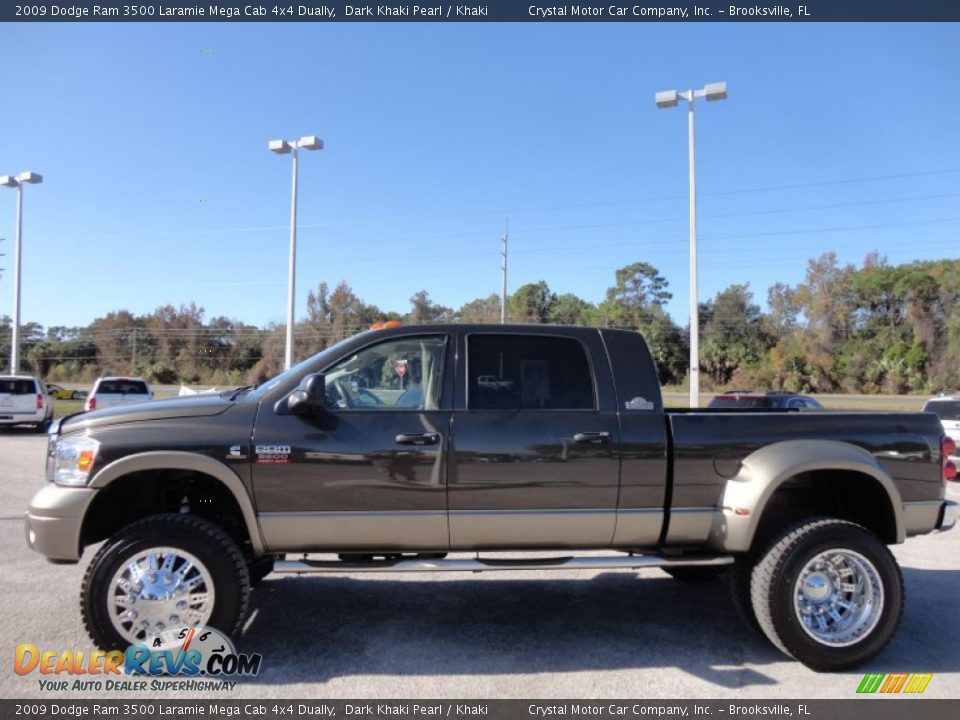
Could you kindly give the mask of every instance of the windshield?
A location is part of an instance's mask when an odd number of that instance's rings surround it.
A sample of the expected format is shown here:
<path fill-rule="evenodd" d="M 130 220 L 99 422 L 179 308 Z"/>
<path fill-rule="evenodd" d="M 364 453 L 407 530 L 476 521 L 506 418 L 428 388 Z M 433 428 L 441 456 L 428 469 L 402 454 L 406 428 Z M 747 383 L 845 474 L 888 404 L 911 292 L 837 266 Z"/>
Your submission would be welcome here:
<path fill-rule="evenodd" d="M 936 414 L 941 420 L 956 421 L 960 420 L 960 401 L 928 401 L 924 407 L 923 411 Z"/>
<path fill-rule="evenodd" d="M 357 335 L 352 336 L 341 340 L 320 352 L 304 360 L 287 370 L 257 386 L 247 397 L 258 400 L 275 388 L 285 383 L 289 380 L 304 372 L 307 367 L 315 363 L 319 363 L 319 367 L 323 367 L 323 358 L 332 355 L 346 343 L 353 340 Z"/>

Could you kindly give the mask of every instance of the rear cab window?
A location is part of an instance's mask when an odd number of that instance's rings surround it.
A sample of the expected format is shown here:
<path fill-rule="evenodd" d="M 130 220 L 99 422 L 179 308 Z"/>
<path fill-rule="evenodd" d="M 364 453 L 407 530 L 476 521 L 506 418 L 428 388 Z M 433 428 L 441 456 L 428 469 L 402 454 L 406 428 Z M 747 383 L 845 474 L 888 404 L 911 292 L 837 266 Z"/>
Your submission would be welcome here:
<path fill-rule="evenodd" d="M 592 371 L 585 347 L 575 339 L 549 336 L 505 334 L 469 334 L 467 338 L 467 407 L 472 410 L 595 410 L 597 403 Z"/>

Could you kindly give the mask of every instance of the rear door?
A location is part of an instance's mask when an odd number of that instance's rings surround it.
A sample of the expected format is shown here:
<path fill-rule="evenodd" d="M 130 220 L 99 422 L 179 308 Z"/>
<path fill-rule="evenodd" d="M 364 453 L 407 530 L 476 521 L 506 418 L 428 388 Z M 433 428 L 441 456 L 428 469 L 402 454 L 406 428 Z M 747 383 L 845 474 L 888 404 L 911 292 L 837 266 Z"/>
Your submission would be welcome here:
<path fill-rule="evenodd" d="M 459 340 L 461 367 L 465 367 L 454 412 L 448 481 L 451 548 L 458 549 L 609 547 L 614 534 L 618 491 L 620 434 L 609 367 L 597 330 L 562 335 L 532 331 L 466 331 Z"/>

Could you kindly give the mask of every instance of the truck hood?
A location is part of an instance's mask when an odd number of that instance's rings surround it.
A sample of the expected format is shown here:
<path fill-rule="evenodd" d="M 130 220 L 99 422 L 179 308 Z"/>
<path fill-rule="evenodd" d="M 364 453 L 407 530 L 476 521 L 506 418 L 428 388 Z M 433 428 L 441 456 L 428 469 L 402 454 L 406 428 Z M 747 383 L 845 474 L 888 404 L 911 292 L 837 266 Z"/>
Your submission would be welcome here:
<path fill-rule="evenodd" d="M 221 414 L 235 404 L 219 394 L 177 397 L 133 403 L 69 416 L 61 419 L 59 429 L 61 433 L 116 424 L 192 417 L 211 416 Z"/>

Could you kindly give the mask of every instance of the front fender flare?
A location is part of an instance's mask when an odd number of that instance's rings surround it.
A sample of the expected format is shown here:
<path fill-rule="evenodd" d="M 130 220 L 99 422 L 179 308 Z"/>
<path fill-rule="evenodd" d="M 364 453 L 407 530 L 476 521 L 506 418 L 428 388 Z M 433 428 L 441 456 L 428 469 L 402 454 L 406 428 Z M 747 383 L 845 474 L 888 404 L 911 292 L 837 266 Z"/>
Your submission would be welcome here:
<path fill-rule="evenodd" d="M 739 472 L 727 482 L 712 523 L 709 539 L 710 547 L 727 552 L 745 552 L 749 550 L 767 503 L 779 487 L 789 479 L 805 473 L 820 471 L 842 471 L 859 473 L 873 478 L 885 491 L 893 512 L 897 543 L 902 543 L 906 536 L 902 500 L 892 478 L 869 452 L 857 446 L 839 441 L 819 440 L 796 440 L 776 443 L 759 449 L 743 459 Z M 747 515 L 737 513 L 737 509 L 750 511 Z"/>
<path fill-rule="evenodd" d="M 112 462 L 98 471 L 88 486 L 100 490 L 119 478 L 134 473 L 155 470 L 159 471 L 182 470 L 199 473 L 213 477 L 221 482 L 231 492 L 239 507 L 250 538 L 251 546 L 255 555 L 259 556 L 265 554 L 265 547 L 250 494 L 243 482 L 233 469 L 205 455 L 179 451 L 154 451 L 130 455 Z"/>

